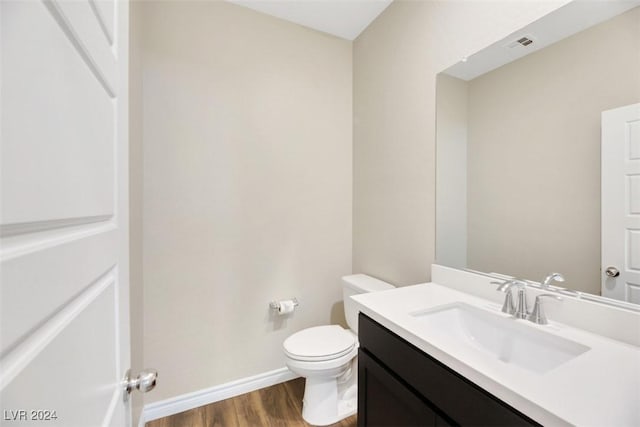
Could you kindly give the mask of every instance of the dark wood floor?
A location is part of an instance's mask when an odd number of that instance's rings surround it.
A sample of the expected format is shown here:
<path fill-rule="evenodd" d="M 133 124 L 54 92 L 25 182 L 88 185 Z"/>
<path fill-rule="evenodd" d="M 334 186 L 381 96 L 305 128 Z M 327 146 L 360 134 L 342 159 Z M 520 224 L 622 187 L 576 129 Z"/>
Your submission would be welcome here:
<path fill-rule="evenodd" d="M 229 399 L 149 422 L 145 427 L 233 427 L 237 426 L 249 427 L 291 426 L 295 427 L 310 426 L 301 418 L 302 400 L 304 389 L 304 378 L 300 378 Z M 355 415 L 331 426 L 338 427 L 355 427 L 357 419 Z"/>

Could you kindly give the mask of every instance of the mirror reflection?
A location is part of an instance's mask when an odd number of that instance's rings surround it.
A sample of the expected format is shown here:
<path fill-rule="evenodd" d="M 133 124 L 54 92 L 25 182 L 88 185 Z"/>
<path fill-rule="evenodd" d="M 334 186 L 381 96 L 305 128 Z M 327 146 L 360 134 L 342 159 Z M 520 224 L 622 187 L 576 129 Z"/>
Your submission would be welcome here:
<path fill-rule="evenodd" d="M 555 34 L 559 19 L 579 20 L 587 15 L 565 7 L 513 35 L 439 74 L 437 80 L 437 171 L 436 256 L 438 264 L 490 273 L 498 273 L 539 282 L 552 271 L 561 272 L 566 279 L 565 286 L 578 291 L 640 303 L 640 117 L 634 118 L 640 111 L 640 6 L 629 9 L 628 3 L 622 9 L 610 11 L 594 25 L 592 16 L 583 23 L 574 23 L 572 28 L 589 27 L 570 35 Z M 606 276 L 607 266 L 619 269 L 619 277 Z M 616 211 L 608 212 L 614 204 Z"/>

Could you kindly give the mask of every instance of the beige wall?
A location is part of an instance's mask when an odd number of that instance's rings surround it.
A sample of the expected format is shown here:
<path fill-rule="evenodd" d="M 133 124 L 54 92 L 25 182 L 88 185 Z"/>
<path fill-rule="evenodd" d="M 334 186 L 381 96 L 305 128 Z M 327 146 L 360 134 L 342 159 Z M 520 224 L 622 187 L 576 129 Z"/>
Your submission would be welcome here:
<path fill-rule="evenodd" d="M 144 398 L 146 402 L 157 401 L 285 366 L 281 345 L 287 335 L 306 327 L 342 320 L 340 276 L 351 273 L 352 197 L 352 43 L 223 2 L 145 2 L 143 9 L 144 184 L 144 363 L 160 371 L 158 388 Z M 298 311 L 288 319 L 270 317 L 269 300 L 295 296 L 301 301 Z"/>
<path fill-rule="evenodd" d="M 450 267 L 467 268 L 467 183 L 468 83 L 463 80 L 440 73 L 437 77 L 436 112 L 436 141 L 447 141 L 437 145 L 436 156 L 436 254 L 435 259 L 437 263 Z"/>
<path fill-rule="evenodd" d="M 484 75 L 469 82 L 469 172 L 468 179 L 469 231 L 468 266 L 473 269 L 498 272 L 539 281 L 551 271 L 563 272 L 570 288 L 596 294 L 600 292 L 600 113 L 605 110 L 640 102 L 640 7 Z"/>
<path fill-rule="evenodd" d="M 435 75 L 450 65 L 492 43 L 562 5 L 568 1 L 510 1 L 488 2 L 416 1 L 396 0 L 354 41 L 354 195 L 353 264 L 354 272 L 364 272 L 398 284 L 409 284 L 429 280 L 430 266 L 434 259 L 435 209 Z"/>

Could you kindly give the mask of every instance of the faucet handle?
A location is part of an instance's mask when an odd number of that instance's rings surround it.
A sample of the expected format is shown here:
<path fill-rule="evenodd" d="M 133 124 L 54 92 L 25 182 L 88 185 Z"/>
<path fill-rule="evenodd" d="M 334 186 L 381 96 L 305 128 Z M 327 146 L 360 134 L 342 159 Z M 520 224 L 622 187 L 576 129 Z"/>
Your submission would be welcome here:
<path fill-rule="evenodd" d="M 544 325 L 548 323 L 548 321 L 544 312 L 542 302 L 542 298 L 552 298 L 562 302 L 563 298 L 559 296 L 551 294 L 542 294 L 537 296 L 536 295 L 534 306 L 531 312 L 527 318 L 530 321 L 537 324 Z"/>
<path fill-rule="evenodd" d="M 503 282 L 499 282 L 493 281 L 489 283 L 499 285 L 497 289 L 499 291 L 506 293 L 504 302 L 501 311 L 511 315 L 515 314 L 516 310 L 516 306 L 513 301 L 512 288 L 514 286 L 519 286 L 521 287 L 526 285 L 525 283 L 519 280 L 515 279 L 511 279 Z"/>

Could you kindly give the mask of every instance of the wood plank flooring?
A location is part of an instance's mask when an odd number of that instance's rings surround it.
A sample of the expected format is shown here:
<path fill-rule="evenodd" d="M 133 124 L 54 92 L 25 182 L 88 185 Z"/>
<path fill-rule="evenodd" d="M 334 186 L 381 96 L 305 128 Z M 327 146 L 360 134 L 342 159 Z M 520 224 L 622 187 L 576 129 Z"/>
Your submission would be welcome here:
<path fill-rule="evenodd" d="M 146 423 L 146 427 L 290 427 L 305 427 L 309 426 L 302 418 L 301 414 L 304 389 L 304 378 L 296 379 L 208 405 Z M 331 426 L 338 427 L 356 427 L 357 421 L 356 414 Z"/>

